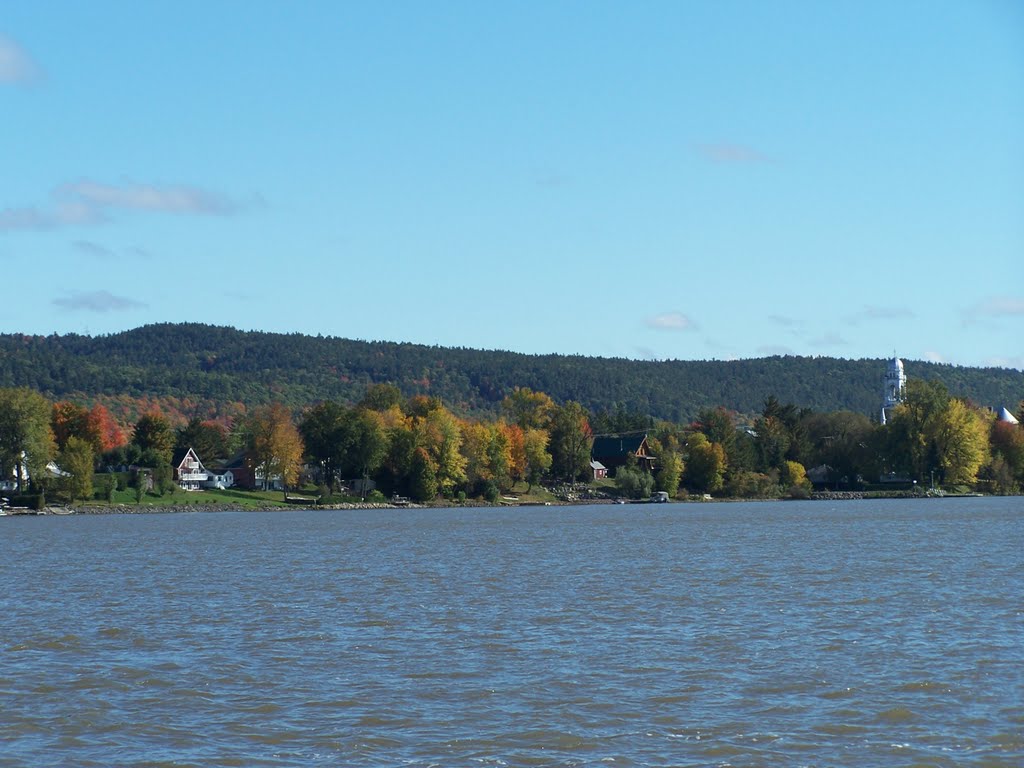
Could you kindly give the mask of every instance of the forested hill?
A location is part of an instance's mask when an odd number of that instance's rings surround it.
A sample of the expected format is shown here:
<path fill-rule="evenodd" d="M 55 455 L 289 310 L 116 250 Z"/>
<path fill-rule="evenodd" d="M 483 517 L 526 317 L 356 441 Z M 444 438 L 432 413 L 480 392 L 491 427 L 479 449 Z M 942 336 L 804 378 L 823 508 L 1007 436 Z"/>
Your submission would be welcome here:
<path fill-rule="evenodd" d="M 873 416 L 878 410 L 885 361 L 795 357 L 778 357 L 733 361 L 676 361 L 654 362 L 557 355 L 538 355 L 256 332 L 194 324 L 157 324 L 107 336 L 48 336 L 0 335 L 0 386 L 29 386 L 54 399 L 173 403 L 204 416 L 220 414 L 230 404 L 239 407 L 279 400 L 296 407 L 327 399 L 358 401 L 369 383 L 394 382 L 406 395 L 423 394 L 440 397 L 451 409 L 466 414 L 496 413 L 502 398 L 518 385 L 545 392 L 558 402 L 577 400 L 594 412 L 622 410 L 680 422 L 690 421 L 701 408 L 721 405 L 749 415 L 760 410 L 766 396 L 823 411 L 847 409 Z M 952 393 L 983 405 L 1016 407 L 1024 396 L 1024 374 L 999 368 L 970 368 L 906 361 L 908 377 L 943 380 Z"/>

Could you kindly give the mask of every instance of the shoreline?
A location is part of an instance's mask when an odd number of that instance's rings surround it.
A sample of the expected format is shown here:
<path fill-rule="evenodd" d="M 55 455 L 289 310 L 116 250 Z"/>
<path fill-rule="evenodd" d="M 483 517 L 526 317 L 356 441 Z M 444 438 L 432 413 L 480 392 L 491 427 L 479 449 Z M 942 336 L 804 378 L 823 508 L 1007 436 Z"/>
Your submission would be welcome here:
<path fill-rule="evenodd" d="M 410 502 L 397 503 L 383 502 L 348 502 L 322 505 L 274 504 L 244 505 L 236 502 L 156 505 L 152 504 L 137 504 L 61 506 L 49 505 L 39 510 L 24 508 L 6 508 L 0 511 L 0 517 L 45 516 L 176 514 L 188 513 L 253 512 L 321 510 L 347 511 L 353 510 L 452 509 L 464 508 L 468 509 L 526 507 L 561 507 L 591 505 L 661 505 L 646 499 L 621 501 L 608 498 L 592 498 L 541 502 L 514 503 L 509 501 L 489 502 L 478 500 L 469 500 L 461 503 L 425 504 Z M 727 498 L 672 500 L 669 504 L 693 504 L 753 502 L 850 501 L 886 499 L 983 497 L 981 493 L 943 493 L 916 495 L 896 493 L 883 495 L 852 491 L 827 491 L 815 493 L 804 499 L 782 498 Z"/>

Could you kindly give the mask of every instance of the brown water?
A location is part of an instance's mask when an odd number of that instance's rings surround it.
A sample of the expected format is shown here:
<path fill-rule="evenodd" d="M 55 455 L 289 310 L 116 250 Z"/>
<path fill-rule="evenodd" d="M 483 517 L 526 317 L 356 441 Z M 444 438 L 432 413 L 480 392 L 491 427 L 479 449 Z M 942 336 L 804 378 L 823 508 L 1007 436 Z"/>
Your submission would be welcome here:
<path fill-rule="evenodd" d="M 198 514 L 0 519 L 0 766 L 1016 766 L 1024 765 L 1024 499 L 949 499 L 945 500 L 630 506 L 620 507 Z"/>

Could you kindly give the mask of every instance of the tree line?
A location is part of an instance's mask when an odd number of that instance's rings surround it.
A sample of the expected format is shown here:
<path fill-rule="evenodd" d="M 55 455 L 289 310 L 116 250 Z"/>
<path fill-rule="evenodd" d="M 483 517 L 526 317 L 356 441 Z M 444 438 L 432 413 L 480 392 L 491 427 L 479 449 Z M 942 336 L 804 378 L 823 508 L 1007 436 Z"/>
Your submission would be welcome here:
<path fill-rule="evenodd" d="M 887 426 L 851 411 L 819 412 L 768 396 L 754 419 L 745 421 L 726 407 L 704 408 L 692 422 L 659 421 L 620 406 L 596 414 L 572 399 L 560 404 L 546 393 L 519 386 L 501 400 L 499 414 L 492 418 L 459 417 L 437 398 L 424 395 L 407 396 L 393 383 L 370 384 L 354 405 L 327 399 L 297 412 L 279 401 L 256 407 L 233 421 L 193 419 L 176 425 L 158 411 L 141 415 L 130 430 L 122 430 L 106 408 L 63 400 L 53 403 L 34 389 L 0 388 L 0 479 L 10 479 L 20 491 L 51 492 L 68 499 L 91 499 L 96 471 L 130 467 L 146 467 L 158 492 L 173 488 L 173 459 L 192 447 L 209 468 L 240 454 L 265 479 L 279 476 L 286 489 L 310 481 L 327 497 L 353 485 L 365 491 L 371 481 L 384 495 L 402 495 L 421 501 L 477 497 L 493 500 L 519 486 L 528 494 L 537 484 L 572 483 L 591 479 L 590 452 L 595 432 L 644 431 L 655 460 L 653 472 L 631 460 L 615 472 L 614 484 L 620 494 L 638 499 L 655 491 L 717 494 L 743 498 L 807 495 L 811 487 L 808 469 L 819 483 L 834 489 L 859 489 L 882 482 L 974 487 L 997 493 L 1018 493 L 1024 485 L 1024 429 L 951 394 L 941 382 L 910 379 L 903 403 L 894 409 Z"/>
<path fill-rule="evenodd" d="M 370 384 L 396 382 L 405 398 L 420 395 L 438 398 L 461 417 L 499 417 L 503 400 L 518 386 L 547 393 L 557 402 L 577 401 L 593 415 L 623 407 L 655 419 L 689 423 L 703 410 L 720 405 L 743 415 L 757 415 L 767 393 L 785 393 L 788 402 L 823 413 L 844 410 L 871 415 L 878 413 L 883 365 L 880 361 L 785 356 L 733 361 L 645 361 L 564 355 L 540 355 L 256 332 L 188 323 L 151 325 L 108 336 L 0 334 L 0 386 L 27 386 L 53 399 L 107 404 L 121 422 L 132 423 L 148 409 L 132 405 L 156 397 L 167 414 L 177 418 L 235 416 L 242 410 L 278 402 L 297 410 L 328 400 L 354 406 Z M 1014 403 L 1021 397 L 1020 372 L 913 362 L 910 367 L 917 378 L 942 382 L 955 395 L 993 406 Z"/>

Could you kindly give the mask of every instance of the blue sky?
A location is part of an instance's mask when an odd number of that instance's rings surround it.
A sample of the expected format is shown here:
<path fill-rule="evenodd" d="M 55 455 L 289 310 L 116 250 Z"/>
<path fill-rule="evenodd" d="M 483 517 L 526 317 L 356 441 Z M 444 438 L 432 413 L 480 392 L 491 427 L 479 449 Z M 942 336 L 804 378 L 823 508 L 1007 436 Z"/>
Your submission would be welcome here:
<path fill-rule="evenodd" d="M 656 359 L 730 359 L 782 354 L 903 358 L 1024 368 L 1024 4 L 1010 0 L 946 2 L 245 2 L 8 3 L 0 20 L 0 263 L 7 288 L 0 303 L 0 332 L 105 334 L 159 321 L 194 321 L 252 329 L 481 348 Z"/>

